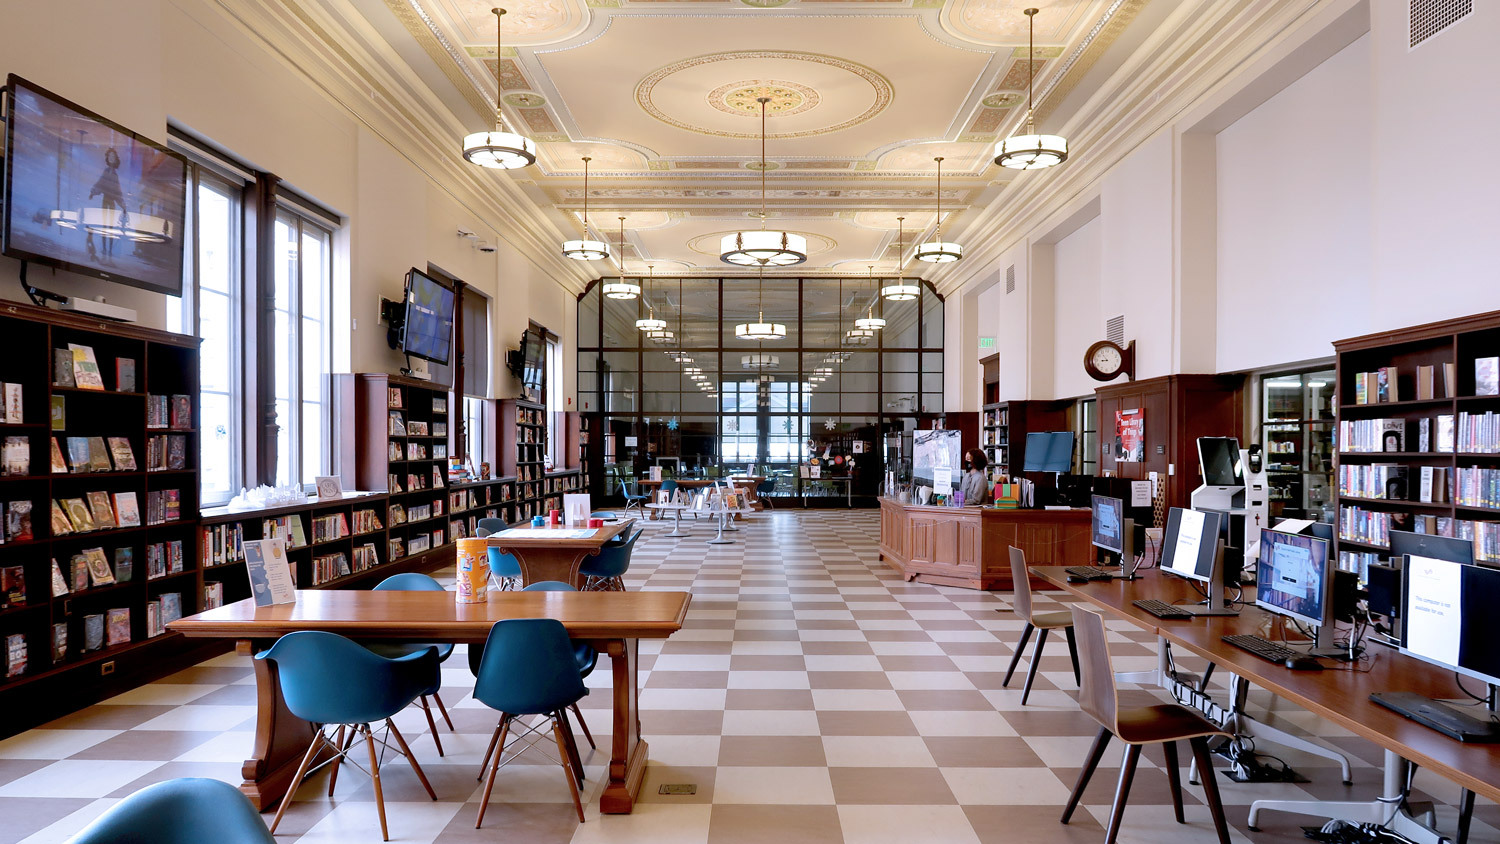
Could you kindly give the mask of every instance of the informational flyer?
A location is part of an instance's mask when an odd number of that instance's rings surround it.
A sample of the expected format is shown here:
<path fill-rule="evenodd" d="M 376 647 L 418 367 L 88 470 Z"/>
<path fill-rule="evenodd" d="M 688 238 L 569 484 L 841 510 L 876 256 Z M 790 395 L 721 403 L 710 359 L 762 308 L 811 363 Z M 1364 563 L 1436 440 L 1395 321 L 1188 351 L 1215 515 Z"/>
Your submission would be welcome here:
<path fill-rule="evenodd" d="M 287 603 L 295 603 L 296 591 L 282 537 L 270 539 L 247 541 L 242 544 L 253 597 L 258 607 Z"/>
<path fill-rule="evenodd" d="M 1116 410 L 1116 459 L 1121 462 L 1144 462 L 1144 409 Z"/>

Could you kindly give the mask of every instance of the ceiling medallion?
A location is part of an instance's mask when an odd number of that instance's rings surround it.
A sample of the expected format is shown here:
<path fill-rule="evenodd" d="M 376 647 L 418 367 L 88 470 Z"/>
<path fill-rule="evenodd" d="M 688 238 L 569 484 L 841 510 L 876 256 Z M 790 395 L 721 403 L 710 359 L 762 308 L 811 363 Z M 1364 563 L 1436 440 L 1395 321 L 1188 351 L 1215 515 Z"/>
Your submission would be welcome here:
<path fill-rule="evenodd" d="M 933 240 L 923 243 L 916 249 L 915 256 L 917 260 L 932 263 L 945 263 L 957 261 L 962 258 L 962 246 L 955 242 L 943 242 L 941 235 L 941 163 L 944 159 L 941 155 L 934 159 L 937 163 L 937 183 L 935 228 Z"/>
<path fill-rule="evenodd" d="M 709 105 L 720 111 L 738 116 L 753 117 L 758 113 L 758 98 L 763 97 L 769 98 L 768 111 L 779 116 L 787 116 L 801 113 L 820 105 L 821 96 L 816 90 L 806 85 L 776 80 L 749 80 L 722 85 L 709 93 L 707 99 Z"/>
<path fill-rule="evenodd" d="M 583 238 L 565 241 L 562 248 L 563 255 L 572 259 L 584 261 L 602 260 L 609 257 L 609 247 L 604 241 L 589 239 L 588 196 L 589 164 L 592 158 L 585 155 L 582 159 L 584 163 L 583 216 Z"/>
<path fill-rule="evenodd" d="M 464 158 L 474 164 L 492 169 L 517 169 L 535 163 L 537 150 L 534 142 L 530 139 L 507 130 L 503 122 L 501 107 L 504 87 L 500 77 L 500 63 L 497 62 L 497 94 L 495 107 L 496 127 L 491 131 L 467 134 L 462 141 Z M 502 8 L 493 8 L 497 21 L 497 56 L 503 55 L 501 33 L 503 17 L 507 11 Z"/>
<path fill-rule="evenodd" d="M 1068 143 L 1062 136 L 1037 134 L 1035 130 L 1033 94 L 1034 74 L 1034 62 L 1028 61 L 1026 133 L 1006 138 L 997 145 L 995 163 L 1010 169 L 1023 170 L 1042 169 L 1060 164 L 1067 160 L 1069 154 Z M 1023 13 L 1028 17 L 1029 35 L 1029 55 L 1034 55 L 1034 17 L 1038 12 L 1038 8 L 1026 8 Z"/>
<path fill-rule="evenodd" d="M 763 270 L 765 266 L 793 266 L 807 261 L 807 241 L 800 235 L 786 231 L 766 231 L 764 227 L 767 218 L 766 205 L 766 127 L 768 98 L 761 97 L 756 101 L 760 104 L 761 127 L 761 207 L 760 211 L 761 229 L 756 231 L 743 231 L 727 235 L 721 240 L 720 257 L 723 262 L 741 266 L 758 266 Z"/>

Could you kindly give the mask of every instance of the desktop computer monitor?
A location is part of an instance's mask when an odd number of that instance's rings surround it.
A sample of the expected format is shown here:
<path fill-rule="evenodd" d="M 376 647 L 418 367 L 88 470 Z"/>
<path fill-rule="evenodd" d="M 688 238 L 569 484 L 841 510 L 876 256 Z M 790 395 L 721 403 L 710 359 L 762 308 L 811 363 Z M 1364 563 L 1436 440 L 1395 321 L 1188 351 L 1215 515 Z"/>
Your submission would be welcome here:
<path fill-rule="evenodd" d="M 1025 441 L 1025 456 L 1023 466 L 1024 472 L 1041 472 L 1064 473 L 1071 471 L 1073 456 L 1073 433 L 1069 431 L 1061 432 L 1028 432 Z"/>
<path fill-rule="evenodd" d="M 1412 556 L 1436 559 L 1465 564 L 1475 562 L 1472 540 L 1403 531 L 1392 530 L 1390 536 L 1392 562 L 1401 557 Z"/>
<path fill-rule="evenodd" d="M 1307 531 L 1310 535 L 1324 540 L 1329 543 L 1329 550 L 1332 551 L 1333 531 L 1334 526 L 1330 523 L 1324 522 L 1314 522 L 1308 526 Z"/>
<path fill-rule="evenodd" d="M 1403 567 L 1401 608 L 1403 619 L 1400 641 L 1401 650 L 1415 657 L 1493 685 L 1500 685 L 1500 651 L 1493 644 L 1500 639 L 1500 616 L 1494 609 L 1500 602 L 1500 570 L 1448 560 L 1413 555 L 1407 558 Z"/>
<path fill-rule="evenodd" d="M 1219 518 L 1219 538 L 1223 543 L 1223 576 L 1225 585 L 1237 585 L 1245 565 L 1245 549 L 1243 548 L 1245 535 L 1245 516 L 1243 512 L 1237 513 L 1214 508 L 1198 506 L 1191 509 L 1201 512 L 1216 514 Z"/>
<path fill-rule="evenodd" d="M 1245 486 L 1243 467 L 1240 460 L 1240 446 L 1236 437 L 1199 437 L 1197 441 L 1204 486 L 1230 487 Z"/>
<path fill-rule="evenodd" d="M 1311 625 L 1320 627 L 1330 623 L 1332 577 L 1326 542 L 1320 538 L 1268 530 L 1263 531 L 1257 573 L 1256 604 L 1264 609 Z"/>
<path fill-rule="evenodd" d="M 1125 518 L 1124 501 L 1118 498 L 1094 494 L 1091 498 L 1091 543 L 1107 557 L 1107 562 L 1124 565 L 1134 557 L 1135 545 L 1133 536 L 1135 532 L 1133 520 Z"/>
<path fill-rule="evenodd" d="M 1219 557 L 1219 514 L 1173 507 L 1169 509 L 1163 539 L 1162 569 L 1175 575 L 1212 584 L 1216 579 Z"/>

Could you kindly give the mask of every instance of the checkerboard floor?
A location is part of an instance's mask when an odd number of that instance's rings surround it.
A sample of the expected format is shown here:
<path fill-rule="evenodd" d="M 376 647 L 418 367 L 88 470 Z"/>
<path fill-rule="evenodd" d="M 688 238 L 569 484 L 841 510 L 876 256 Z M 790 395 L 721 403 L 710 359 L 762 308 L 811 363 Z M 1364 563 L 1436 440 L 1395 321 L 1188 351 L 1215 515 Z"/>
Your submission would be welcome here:
<path fill-rule="evenodd" d="M 1101 841 L 1121 755 L 1114 745 L 1069 827 L 1056 820 L 1097 727 L 1077 709 L 1065 645 L 1051 642 L 1028 707 L 1019 705 L 1022 667 L 1009 690 L 1000 683 L 1022 624 L 1010 614 L 1007 595 L 905 583 L 878 560 L 878 515 L 872 511 L 765 512 L 742 524 L 733 545 L 708 545 L 710 524 L 685 520 L 688 538 L 667 537 L 671 524 L 648 524 L 626 580 L 630 589 L 693 591 L 687 627 L 665 642 L 642 642 L 642 720 L 651 755 L 641 800 L 632 816 L 600 816 L 597 801 L 607 757 L 580 740 L 586 767 L 587 822 L 578 824 L 561 770 L 531 752 L 500 772 L 483 830 L 472 829 L 482 788 L 475 777 L 496 716 L 469 696 L 473 681 L 461 653 L 446 663 L 443 693 L 458 732 L 439 725 L 446 756 L 439 758 L 420 711 L 409 710 L 397 719 L 440 797 L 434 804 L 398 758 L 382 774 L 393 842 L 505 841 L 520 844 L 738 844 L 742 842 L 883 844 Z M 254 685 L 247 659 L 228 654 L 0 743 L 0 843 L 63 841 L 114 802 L 149 783 L 182 776 L 207 776 L 237 783 L 254 727 Z M 1312 780 L 1306 785 L 1220 783 L 1237 841 L 1297 841 L 1308 818 L 1267 812 L 1260 833 L 1245 830 L 1249 803 L 1260 798 L 1363 800 L 1378 795 L 1380 754 L 1376 747 L 1257 690 L 1250 703 L 1264 718 L 1293 732 L 1320 736 L 1344 749 L 1355 762 L 1354 785 L 1345 787 L 1331 761 L 1267 747 Z M 330 800 L 324 773 L 305 783 L 277 833 L 282 842 L 377 841 L 379 832 L 370 781 L 347 769 Z M 1120 834 L 1122 842 L 1215 841 L 1199 788 L 1187 785 L 1187 827 L 1174 824 L 1160 752 L 1146 751 Z M 1118 671 L 1155 667 L 1155 640 L 1124 622 L 1110 622 L 1112 654 Z M 582 709 L 600 747 L 608 747 L 608 671 L 595 671 Z M 1419 771 L 1416 798 L 1436 801 L 1440 828 L 1453 831 L 1458 787 Z M 1500 842 L 1500 809 L 1481 800 L 1471 840 Z M 661 796 L 663 784 L 694 784 L 694 796 Z M 1142 701 L 1159 692 L 1128 690 L 1124 696 Z"/>

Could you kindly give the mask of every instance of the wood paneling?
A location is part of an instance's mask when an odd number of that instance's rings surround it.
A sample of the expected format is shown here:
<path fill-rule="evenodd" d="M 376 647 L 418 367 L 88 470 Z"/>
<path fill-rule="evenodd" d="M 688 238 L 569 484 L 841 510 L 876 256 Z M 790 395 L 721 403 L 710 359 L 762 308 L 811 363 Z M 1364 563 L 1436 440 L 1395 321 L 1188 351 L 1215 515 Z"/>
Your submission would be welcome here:
<path fill-rule="evenodd" d="M 979 589 L 1011 589 L 1011 580 L 1007 549 L 1011 544 L 1021 548 L 1040 564 L 1088 562 L 1092 555 L 1089 539 L 1089 512 L 1085 510 L 1062 511 L 932 507 L 902 504 L 889 498 L 881 498 L 881 557 L 909 580 Z"/>
<path fill-rule="evenodd" d="M 1124 478 L 1143 481 L 1154 471 L 1167 480 L 1167 506 L 1187 507 L 1189 494 L 1200 483 L 1196 439 L 1203 436 L 1236 436 L 1245 444 L 1243 405 L 1243 375 L 1174 375 L 1151 379 L 1103 386 L 1096 391 L 1099 413 L 1099 470 Z M 1116 460 L 1115 411 L 1144 408 L 1145 455 L 1141 463 Z"/>

